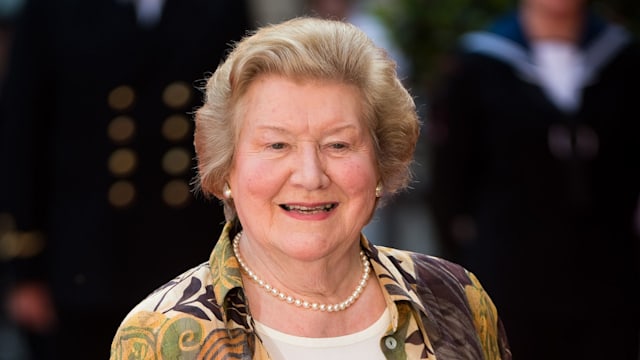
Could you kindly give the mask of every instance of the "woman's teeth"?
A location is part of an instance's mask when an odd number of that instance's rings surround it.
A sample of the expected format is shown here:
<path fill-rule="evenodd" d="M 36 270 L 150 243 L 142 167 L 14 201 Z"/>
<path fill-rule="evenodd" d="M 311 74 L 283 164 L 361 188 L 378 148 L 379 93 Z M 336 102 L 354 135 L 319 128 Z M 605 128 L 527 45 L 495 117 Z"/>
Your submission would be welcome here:
<path fill-rule="evenodd" d="M 306 206 L 294 205 L 288 205 L 284 204 L 280 206 L 287 211 L 294 211 L 302 213 L 311 214 L 322 212 L 327 212 L 333 209 L 337 205 L 333 204 L 327 204 L 319 206 L 310 207 Z"/>

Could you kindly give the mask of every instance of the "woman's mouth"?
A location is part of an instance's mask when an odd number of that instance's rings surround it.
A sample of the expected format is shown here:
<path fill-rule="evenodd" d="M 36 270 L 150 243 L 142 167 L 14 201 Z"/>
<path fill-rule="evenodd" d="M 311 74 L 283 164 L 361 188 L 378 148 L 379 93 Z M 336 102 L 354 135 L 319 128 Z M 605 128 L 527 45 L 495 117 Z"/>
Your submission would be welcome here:
<path fill-rule="evenodd" d="M 280 207 L 285 210 L 291 212 L 297 212 L 303 214 L 315 214 L 323 212 L 328 212 L 332 210 L 337 207 L 337 203 L 330 203 L 316 206 L 290 205 L 288 204 L 281 204 Z"/>

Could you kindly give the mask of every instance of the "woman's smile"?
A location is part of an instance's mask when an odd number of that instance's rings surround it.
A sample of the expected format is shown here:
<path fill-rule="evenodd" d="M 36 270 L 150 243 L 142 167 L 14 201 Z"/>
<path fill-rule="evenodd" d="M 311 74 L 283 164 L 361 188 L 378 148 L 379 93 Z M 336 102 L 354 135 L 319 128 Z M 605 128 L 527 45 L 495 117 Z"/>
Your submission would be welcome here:
<path fill-rule="evenodd" d="M 295 219 L 302 220 L 323 220 L 329 217 L 333 211 L 338 207 L 338 203 L 324 203 L 320 204 L 281 204 L 280 207 L 285 210 L 288 215 Z"/>
<path fill-rule="evenodd" d="M 281 204 L 280 207 L 289 212 L 298 212 L 304 214 L 314 214 L 324 212 L 329 212 L 337 207 L 337 203 L 326 203 L 328 204 L 314 205 L 308 205 L 286 204 Z"/>

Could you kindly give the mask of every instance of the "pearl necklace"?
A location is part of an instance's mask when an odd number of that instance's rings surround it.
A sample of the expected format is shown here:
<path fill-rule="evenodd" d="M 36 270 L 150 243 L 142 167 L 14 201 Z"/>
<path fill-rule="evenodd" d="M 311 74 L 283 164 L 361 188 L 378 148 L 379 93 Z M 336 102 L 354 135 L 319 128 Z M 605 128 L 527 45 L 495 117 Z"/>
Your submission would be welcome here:
<path fill-rule="evenodd" d="M 367 283 L 370 271 L 370 263 L 363 251 L 359 251 L 363 267 L 363 273 L 361 279 L 353 293 L 344 301 L 336 304 L 323 304 L 295 298 L 284 293 L 267 283 L 255 274 L 246 264 L 240 255 L 239 246 L 239 241 L 243 232 L 239 232 L 235 237 L 233 241 L 233 251 L 241 267 L 247 274 L 250 278 L 268 293 L 281 300 L 289 304 L 306 309 L 317 310 L 324 312 L 335 312 L 344 310 L 351 306 L 359 297 L 362 293 Z"/>

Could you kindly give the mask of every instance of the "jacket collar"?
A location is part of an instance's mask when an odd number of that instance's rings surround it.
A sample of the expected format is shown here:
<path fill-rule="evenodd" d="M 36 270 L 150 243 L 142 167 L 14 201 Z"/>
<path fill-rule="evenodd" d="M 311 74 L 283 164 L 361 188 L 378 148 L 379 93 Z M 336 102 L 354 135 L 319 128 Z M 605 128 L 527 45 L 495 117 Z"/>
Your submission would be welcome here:
<path fill-rule="evenodd" d="M 495 59 L 512 67 L 521 79 L 536 85 L 542 86 L 539 69 L 532 59 L 529 41 L 524 33 L 518 13 L 514 11 L 501 18 L 486 30 L 474 31 L 463 35 L 460 41 L 460 50 L 464 53 L 474 53 Z M 583 62 L 583 74 L 580 87 L 585 87 L 597 81 L 600 73 L 632 40 L 630 33 L 620 25 L 609 23 L 589 12 L 585 16 L 585 27 L 579 45 L 584 57 Z"/>
<path fill-rule="evenodd" d="M 209 264 L 213 285 L 213 292 L 215 297 L 222 306 L 222 312 L 223 320 L 227 322 L 227 315 L 230 306 L 235 306 L 231 300 L 229 295 L 237 293 L 231 291 L 235 289 L 242 291 L 242 281 L 241 270 L 233 251 L 231 240 L 237 232 L 233 222 L 227 222 L 224 227 L 220 236 L 210 256 Z"/>

